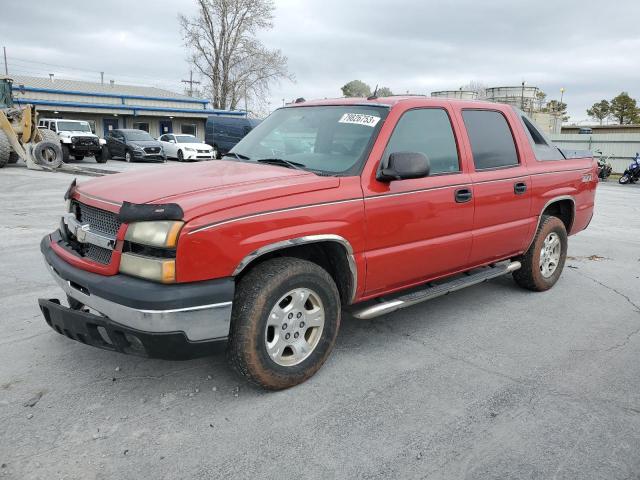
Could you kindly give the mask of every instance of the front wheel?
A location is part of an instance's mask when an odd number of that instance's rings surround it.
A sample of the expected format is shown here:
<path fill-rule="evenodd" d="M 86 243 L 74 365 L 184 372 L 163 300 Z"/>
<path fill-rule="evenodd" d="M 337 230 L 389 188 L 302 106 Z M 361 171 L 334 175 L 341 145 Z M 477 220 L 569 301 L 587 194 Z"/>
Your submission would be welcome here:
<path fill-rule="evenodd" d="M 177 155 L 177 159 L 180 163 L 181 162 L 184 160 L 184 156 L 182 151 L 180 150 L 178 150 Z"/>
<path fill-rule="evenodd" d="M 333 349 L 340 324 L 341 312 L 340 298 L 335 283 L 329 274 L 317 264 L 305 260 L 284 257 L 265 261 L 254 268 L 238 284 L 234 300 L 228 354 L 231 365 L 248 380 L 266 389 L 277 390 L 291 387 L 305 381 L 318 371 Z"/>
<path fill-rule="evenodd" d="M 527 252 L 516 260 L 521 262 L 521 268 L 513 273 L 514 279 L 519 286 L 534 291 L 544 291 L 553 287 L 561 275 L 566 259 L 568 242 L 566 229 L 564 224 L 558 217 L 543 215 L 534 240 Z"/>
<path fill-rule="evenodd" d="M 125 153 L 125 161 L 129 163 L 132 162 L 132 156 L 131 152 L 127 150 Z"/>
<path fill-rule="evenodd" d="M 629 177 L 626 173 L 619 178 L 619 183 L 621 184 L 625 184 L 629 183 Z"/>

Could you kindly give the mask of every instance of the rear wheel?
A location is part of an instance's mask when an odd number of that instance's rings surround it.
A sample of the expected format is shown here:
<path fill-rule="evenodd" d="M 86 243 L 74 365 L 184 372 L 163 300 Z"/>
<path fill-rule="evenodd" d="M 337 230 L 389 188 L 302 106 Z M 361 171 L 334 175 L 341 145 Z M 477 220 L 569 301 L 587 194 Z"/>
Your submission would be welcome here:
<path fill-rule="evenodd" d="M 238 372 L 252 382 L 267 389 L 276 390 L 287 388 L 303 382 L 317 372 L 329 355 L 335 343 L 340 323 L 341 310 L 338 290 L 331 276 L 317 264 L 304 260 L 286 257 L 269 260 L 257 266 L 239 282 L 233 305 L 232 322 L 228 353 L 230 362 Z"/>
<path fill-rule="evenodd" d="M 11 163 L 10 161 L 12 152 L 12 148 L 8 138 L 5 132 L 0 129 L 0 168 L 4 167 L 7 163 Z"/>
<path fill-rule="evenodd" d="M 519 286 L 534 291 L 544 291 L 550 289 L 558 280 L 562 272 L 566 259 L 568 242 L 566 229 L 564 223 L 557 217 L 543 215 L 534 240 L 528 251 L 522 256 L 516 259 L 521 262 L 522 267 L 513 273 L 514 279 Z"/>
<path fill-rule="evenodd" d="M 622 175 L 619 179 L 619 183 L 621 184 L 625 184 L 629 183 L 629 177 L 626 173 L 625 175 Z"/>

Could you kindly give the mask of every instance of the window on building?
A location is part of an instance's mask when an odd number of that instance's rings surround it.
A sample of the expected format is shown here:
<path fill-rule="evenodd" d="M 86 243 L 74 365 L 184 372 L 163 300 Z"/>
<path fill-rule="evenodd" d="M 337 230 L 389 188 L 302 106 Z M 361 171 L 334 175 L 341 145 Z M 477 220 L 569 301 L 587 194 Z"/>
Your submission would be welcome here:
<path fill-rule="evenodd" d="M 145 122 L 135 122 L 133 125 L 134 129 L 144 130 L 145 131 L 149 133 L 149 123 Z"/>
<path fill-rule="evenodd" d="M 181 124 L 181 133 L 183 134 L 187 134 L 195 136 L 197 135 L 197 128 L 196 124 Z"/>
<path fill-rule="evenodd" d="M 518 165 L 518 157 L 513 137 L 506 119 L 500 112 L 487 110 L 463 110 L 463 118 L 471 145 L 475 168 L 478 170 L 514 166 Z"/>
<path fill-rule="evenodd" d="M 416 152 L 425 154 L 429 158 L 431 167 L 430 174 L 459 172 L 460 168 L 456 143 L 451 123 L 448 115 L 445 110 L 437 108 L 421 109 L 410 110 L 403 114 L 392 134 L 383 157 L 386 162 L 391 154 L 397 152 Z"/>

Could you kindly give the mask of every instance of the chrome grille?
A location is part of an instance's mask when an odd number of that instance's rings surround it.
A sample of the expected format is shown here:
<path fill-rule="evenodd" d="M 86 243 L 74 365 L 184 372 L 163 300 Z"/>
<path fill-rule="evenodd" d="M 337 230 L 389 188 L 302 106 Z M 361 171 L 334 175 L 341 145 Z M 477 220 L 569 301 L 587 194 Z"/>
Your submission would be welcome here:
<path fill-rule="evenodd" d="M 99 263 L 107 265 L 111 262 L 112 251 L 92 244 L 88 244 L 85 252 L 84 256 L 89 258 Z"/>
<path fill-rule="evenodd" d="M 115 237 L 122 223 L 117 219 L 117 214 L 77 202 L 74 202 L 76 217 L 81 223 L 90 225 L 91 230 L 108 236 Z"/>
<path fill-rule="evenodd" d="M 160 151 L 160 147 L 145 147 L 144 150 L 146 153 L 155 154 L 159 153 Z"/>

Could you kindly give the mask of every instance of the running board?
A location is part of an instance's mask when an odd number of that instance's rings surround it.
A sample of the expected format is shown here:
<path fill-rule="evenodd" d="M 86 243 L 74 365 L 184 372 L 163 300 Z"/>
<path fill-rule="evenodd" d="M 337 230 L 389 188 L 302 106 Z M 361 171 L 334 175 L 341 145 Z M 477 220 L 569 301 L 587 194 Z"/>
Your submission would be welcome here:
<path fill-rule="evenodd" d="M 511 263 L 486 267 L 473 273 L 468 274 L 438 285 L 430 286 L 420 290 L 396 297 L 392 299 L 361 308 L 356 304 L 351 312 L 353 316 L 359 319 L 370 319 L 379 316 L 429 300 L 433 299 L 494 278 L 508 274 L 521 268 L 521 263 L 516 261 Z"/>

